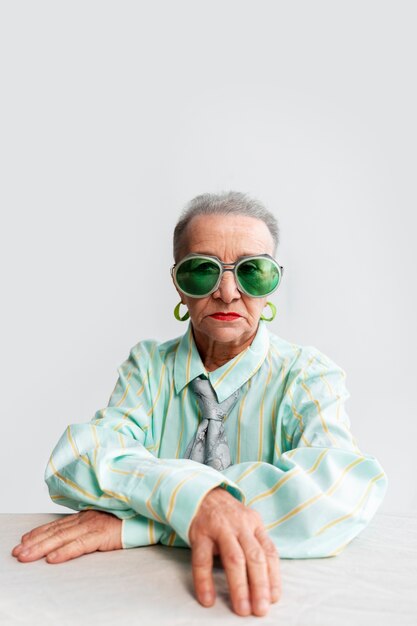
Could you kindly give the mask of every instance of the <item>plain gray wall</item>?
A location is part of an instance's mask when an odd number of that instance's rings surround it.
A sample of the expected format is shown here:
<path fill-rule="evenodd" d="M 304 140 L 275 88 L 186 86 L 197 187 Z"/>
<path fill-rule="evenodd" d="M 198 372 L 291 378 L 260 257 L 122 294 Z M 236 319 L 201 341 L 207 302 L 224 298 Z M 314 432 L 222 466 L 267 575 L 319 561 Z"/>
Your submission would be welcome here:
<path fill-rule="evenodd" d="M 50 501 L 43 475 L 51 450 L 68 424 L 89 421 L 97 409 L 105 406 L 117 380 L 117 370 L 135 343 L 144 338 L 168 339 L 183 334 L 185 326 L 172 317 L 178 298 L 170 279 L 172 230 L 182 206 L 198 193 L 233 189 L 250 193 L 265 203 L 277 216 L 282 233 L 277 258 L 285 268 L 283 284 L 273 298 L 279 312 L 270 330 L 295 343 L 316 346 L 346 370 L 352 431 L 363 451 L 378 457 L 389 478 L 389 490 L 380 511 L 406 513 L 417 510 L 414 463 L 417 426 L 415 406 L 416 133 L 416 4 L 412 2 L 230 1 L 71 2 L 3 2 L 0 6 L 0 105 L 2 321 L 1 512 L 69 512 Z"/>

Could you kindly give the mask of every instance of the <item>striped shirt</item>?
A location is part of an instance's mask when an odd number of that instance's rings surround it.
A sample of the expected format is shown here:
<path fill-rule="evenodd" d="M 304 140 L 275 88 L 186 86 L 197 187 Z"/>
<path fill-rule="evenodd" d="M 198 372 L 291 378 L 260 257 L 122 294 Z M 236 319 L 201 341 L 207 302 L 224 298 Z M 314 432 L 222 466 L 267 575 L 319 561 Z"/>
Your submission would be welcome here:
<path fill-rule="evenodd" d="M 109 512 L 122 520 L 122 547 L 127 548 L 158 543 L 171 546 L 190 547 L 189 528 L 202 500 L 211 489 L 220 485 L 249 507 L 258 511 L 282 558 L 310 558 L 336 555 L 367 526 L 381 504 L 387 488 L 387 477 L 379 462 L 372 456 L 362 453 L 351 432 L 345 404 L 350 395 L 345 386 L 346 372 L 316 348 L 296 345 L 270 332 L 261 320 L 251 345 L 216 370 L 207 373 L 196 346 L 190 322 L 184 335 L 162 343 L 155 340 L 143 340 L 136 344 L 118 370 L 118 378 L 107 407 L 98 410 L 90 422 L 69 424 L 53 450 L 45 471 L 45 480 L 53 501 L 75 510 L 95 509 Z M 219 472 L 207 465 L 182 457 L 202 418 L 196 398 L 189 386 L 190 381 L 202 374 L 208 377 L 220 403 L 241 387 L 239 399 L 223 422 L 233 464 Z"/>

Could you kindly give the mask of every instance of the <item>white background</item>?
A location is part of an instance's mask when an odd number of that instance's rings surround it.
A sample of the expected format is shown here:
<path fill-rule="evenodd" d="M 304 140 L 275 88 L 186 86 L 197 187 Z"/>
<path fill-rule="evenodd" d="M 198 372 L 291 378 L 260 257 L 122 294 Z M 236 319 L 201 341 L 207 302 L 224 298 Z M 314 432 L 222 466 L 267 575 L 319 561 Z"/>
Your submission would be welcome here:
<path fill-rule="evenodd" d="M 389 489 L 380 511 L 405 513 L 417 510 L 415 451 L 417 433 L 415 404 L 416 140 L 416 3 L 400 1 L 196 1 L 101 2 L 1 2 L 0 4 L 0 96 L 1 317 L 1 512 L 69 512 L 50 500 L 43 475 L 51 450 L 68 424 L 90 421 L 97 409 L 105 406 L 117 380 L 117 369 L 135 343 L 146 338 L 169 339 L 185 332 L 172 313 L 178 298 L 170 279 L 172 229 L 184 204 L 199 193 L 238 189 L 259 198 L 277 216 L 282 233 L 277 258 L 286 269 L 282 285 L 273 298 L 279 312 L 270 330 L 295 343 L 316 346 L 345 369 L 350 397 L 346 407 L 361 450 L 377 457 L 389 477 Z"/>

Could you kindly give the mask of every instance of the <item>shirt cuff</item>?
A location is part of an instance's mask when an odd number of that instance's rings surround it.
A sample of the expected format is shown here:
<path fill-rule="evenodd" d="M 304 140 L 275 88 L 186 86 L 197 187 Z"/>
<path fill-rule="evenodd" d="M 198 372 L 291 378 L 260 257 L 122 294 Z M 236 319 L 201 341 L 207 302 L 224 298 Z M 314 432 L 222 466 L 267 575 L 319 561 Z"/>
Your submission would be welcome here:
<path fill-rule="evenodd" d="M 122 548 L 127 549 L 142 546 L 150 545 L 158 543 L 166 527 L 162 524 L 156 521 L 147 518 L 140 514 L 122 520 L 121 535 Z"/>

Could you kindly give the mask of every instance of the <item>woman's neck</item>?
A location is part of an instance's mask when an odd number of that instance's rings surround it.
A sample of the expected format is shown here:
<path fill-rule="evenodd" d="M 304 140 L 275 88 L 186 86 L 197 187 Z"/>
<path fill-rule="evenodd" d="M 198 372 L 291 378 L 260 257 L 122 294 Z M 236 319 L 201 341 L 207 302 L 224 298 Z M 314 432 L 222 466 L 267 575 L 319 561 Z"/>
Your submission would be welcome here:
<path fill-rule="evenodd" d="M 234 358 L 248 347 L 252 343 L 257 331 L 247 338 L 239 342 L 233 342 L 227 343 L 215 341 L 206 335 L 197 331 L 192 326 L 192 331 L 197 348 L 206 371 L 214 371 L 226 363 Z"/>

